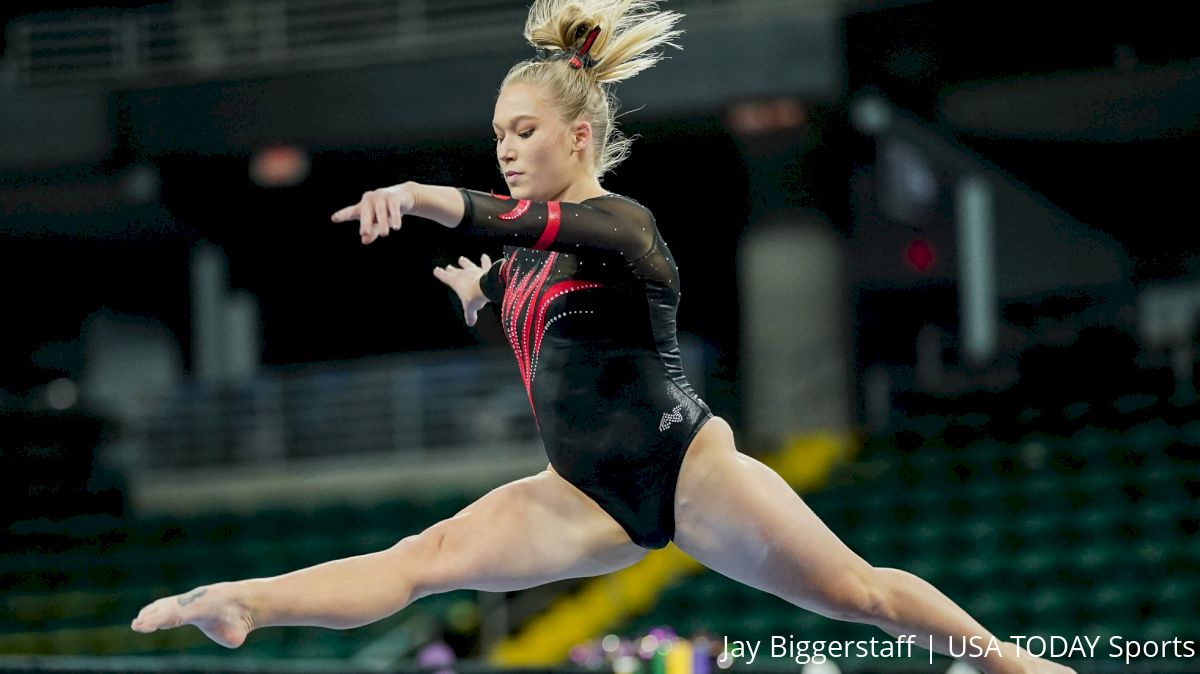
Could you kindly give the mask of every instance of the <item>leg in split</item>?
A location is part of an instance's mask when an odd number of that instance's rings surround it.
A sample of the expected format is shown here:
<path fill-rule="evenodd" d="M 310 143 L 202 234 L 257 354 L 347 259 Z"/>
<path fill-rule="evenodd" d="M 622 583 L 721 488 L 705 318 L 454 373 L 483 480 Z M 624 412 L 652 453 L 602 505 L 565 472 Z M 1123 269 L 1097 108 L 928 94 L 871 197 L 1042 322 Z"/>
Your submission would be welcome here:
<path fill-rule="evenodd" d="M 144 633 L 192 623 L 217 643 L 233 648 L 241 645 L 251 630 L 267 626 L 319 626 L 342 629 L 363 625 L 390 616 L 420 597 L 457 589 L 512 591 L 567 578 L 600 575 L 628 566 L 647 552 L 632 543 L 622 528 L 594 502 L 552 470 L 496 488 L 453 517 L 402 540 L 386 550 L 333 561 L 274 577 L 214 584 L 153 602 L 142 609 L 131 628 Z"/>
<path fill-rule="evenodd" d="M 676 544 L 704 565 L 734 579 L 830 618 L 875 625 L 894 636 L 921 635 L 918 645 L 932 635 L 935 650 L 946 655 L 948 638 L 978 637 L 986 645 L 993 635 L 962 609 L 926 581 L 902 570 L 873 567 L 846 546 L 774 471 L 736 450 L 731 429 L 722 419 L 712 419 L 698 434 L 685 457 L 676 494 Z M 999 641 L 1003 655 L 973 659 L 972 663 L 985 671 L 1000 674 L 1035 672 L 1066 674 L 1074 670 L 1018 652 L 1015 645 Z"/>

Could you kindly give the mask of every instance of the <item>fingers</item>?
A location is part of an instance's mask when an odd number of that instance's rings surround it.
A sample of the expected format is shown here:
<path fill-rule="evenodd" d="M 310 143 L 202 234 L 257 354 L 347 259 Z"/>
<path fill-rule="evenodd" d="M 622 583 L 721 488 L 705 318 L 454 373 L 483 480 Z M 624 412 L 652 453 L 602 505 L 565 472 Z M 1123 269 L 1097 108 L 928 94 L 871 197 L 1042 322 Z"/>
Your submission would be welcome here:
<path fill-rule="evenodd" d="M 360 223 L 359 232 L 364 244 L 368 244 L 375 240 L 376 237 L 374 233 L 375 225 L 375 210 L 369 202 L 365 193 L 363 199 L 360 203 L 359 216 Z"/>
<path fill-rule="evenodd" d="M 356 219 L 360 221 L 359 234 L 363 243 L 368 244 L 380 237 L 387 237 L 391 230 L 400 230 L 405 208 L 401 200 L 401 194 L 393 188 L 364 193 L 359 203 L 336 211 L 330 218 L 336 223 Z"/>
<path fill-rule="evenodd" d="M 331 216 L 331 220 L 334 222 L 343 222 L 351 220 L 358 219 L 360 203 L 340 209 Z"/>
<path fill-rule="evenodd" d="M 465 322 L 468 327 L 473 327 L 477 321 L 478 311 L 470 311 L 465 313 Z"/>
<path fill-rule="evenodd" d="M 374 204 L 375 216 L 374 229 L 373 231 L 376 236 L 382 236 L 386 237 L 389 231 L 389 220 L 388 205 L 385 199 L 376 199 Z"/>
<path fill-rule="evenodd" d="M 400 230 L 402 223 L 402 219 L 404 214 L 399 202 L 389 202 L 389 210 L 390 214 L 389 225 L 390 229 L 395 230 Z"/>
<path fill-rule="evenodd" d="M 386 200 L 372 193 L 365 193 L 359 207 L 359 219 L 360 223 L 359 232 L 364 244 L 371 243 L 381 236 L 386 236 L 389 230 L 388 206 Z"/>
<path fill-rule="evenodd" d="M 472 260 L 464 256 L 460 257 L 458 261 L 462 269 L 467 270 L 478 271 L 485 270 L 491 267 L 492 263 L 491 258 L 486 254 L 482 254 L 480 263 L 478 265 Z"/>
<path fill-rule="evenodd" d="M 446 265 L 433 268 L 433 273 L 436 278 L 452 288 L 457 292 L 459 289 L 455 287 L 456 282 L 460 277 L 462 270 L 452 265 Z"/>

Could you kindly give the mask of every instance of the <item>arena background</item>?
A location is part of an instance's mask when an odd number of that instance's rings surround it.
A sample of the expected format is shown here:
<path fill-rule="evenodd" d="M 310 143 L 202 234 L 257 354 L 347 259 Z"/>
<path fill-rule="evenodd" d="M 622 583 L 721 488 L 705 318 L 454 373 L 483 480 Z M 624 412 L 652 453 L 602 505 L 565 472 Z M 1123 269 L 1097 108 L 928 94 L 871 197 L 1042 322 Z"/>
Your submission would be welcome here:
<path fill-rule="evenodd" d="M 511 359 L 489 307 L 474 330 L 463 327 L 455 298 L 429 274 L 435 264 L 497 250 L 413 219 L 400 234 L 367 248 L 328 215 L 370 189 L 409 179 L 499 190 L 489 124 L 494 93 L 509 64 L 531 53 L 519 37 L 526 5 L 504 0 L 179 0 L 168 2 L 5 2 L 0 82 L 0 477 L 4 495 L 0 588 L 0 671 L 182 672 L 589 672 L 702 674 L 726 667 L 742 672 L 972 672 L 944 656 L 833 657 L 820 665 L 764 655 L 753 663 L 718 658 L 725 640 L 868 641 L 882 631 L 826 620 L 702 570 L 672 547 L 617 575 L 500 595 L 465 591 L 425 599 L 390 619 L 356 630 L 264 629 L 235 652 L 210 644 L 193 627 L 141 636 L 127 626 L 144 602 L 217 580 L 267 575 L 386 546 L 447 516 L 489 489 L 545 465 Z M 876 565 L 903 567 L 935 583 L 999 636 L 1038 635 L 1052 646 L 1099 638 L 1097 651 L 1061 657 L 1082 672 L 1196 672 L 1200 617 L 1200 409 L 1195 382 L 1200 273 L 1195 192 L 1200 181 L 1200 45 L 1183 3 L 899 2 L 856 0 L 681 0 L 685 49 L 619 89 L 634 153 L 604 184 L 648 204 L 676 255 L 687 292 L 678 317 L 688 374 L 715 411 L 733 423 L 742 449 L 774 465 L 847 543 Z"/>

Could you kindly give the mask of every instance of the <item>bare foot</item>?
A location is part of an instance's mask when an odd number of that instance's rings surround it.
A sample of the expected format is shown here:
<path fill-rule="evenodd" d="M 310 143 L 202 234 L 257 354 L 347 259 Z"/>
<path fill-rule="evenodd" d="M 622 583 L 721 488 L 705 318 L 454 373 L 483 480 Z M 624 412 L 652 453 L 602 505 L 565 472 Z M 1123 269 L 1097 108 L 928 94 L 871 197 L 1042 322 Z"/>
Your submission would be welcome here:
<path fill-rule="evenodd" d="M 145 633 L 174 628 L 186 624 L 194 625 L 215 642 L 228 648 L 236 648 L 243 644 L 249 632 L 255 628 L 255 622 L 251 611 L 236 591 L 237 583 L 222 583 L 197 588 L 187 593 L 157 600 L 143 608 L 130 625 L 134 631 Z"/>

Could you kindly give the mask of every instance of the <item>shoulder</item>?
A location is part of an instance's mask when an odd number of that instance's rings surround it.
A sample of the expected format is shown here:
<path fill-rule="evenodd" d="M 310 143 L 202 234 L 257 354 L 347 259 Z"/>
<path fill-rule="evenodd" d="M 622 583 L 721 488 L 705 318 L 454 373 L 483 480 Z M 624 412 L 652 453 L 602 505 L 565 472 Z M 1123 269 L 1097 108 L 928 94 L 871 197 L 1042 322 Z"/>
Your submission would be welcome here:
<path fill-rule="evenodd" d="M 650 209 L 630 197 L 616 193 L 611 192 L 603 195 L 586 199 L 581 203 L 633 220 L 654 222 L 654 217 Z"/>

